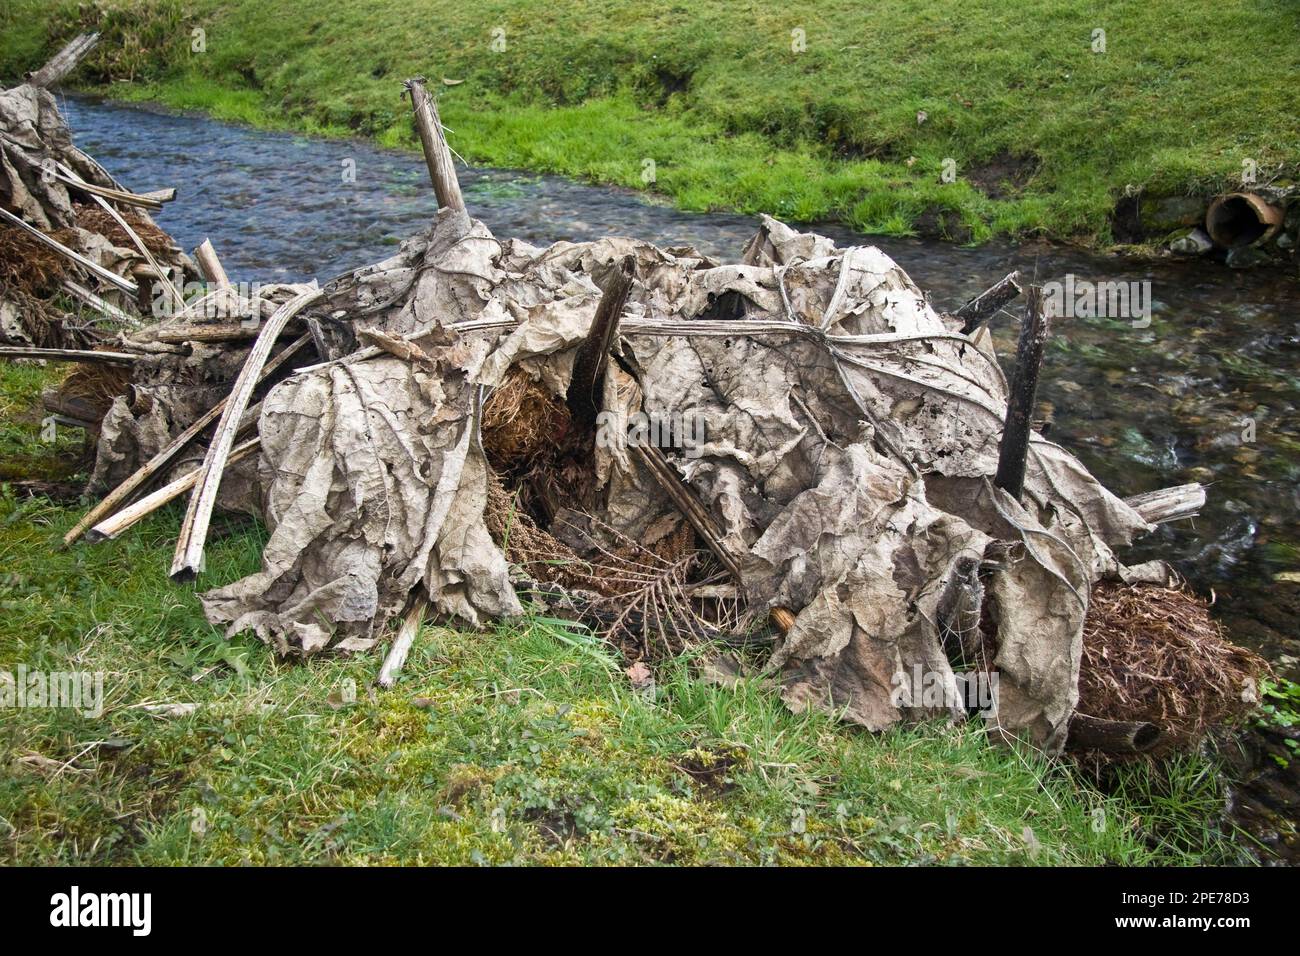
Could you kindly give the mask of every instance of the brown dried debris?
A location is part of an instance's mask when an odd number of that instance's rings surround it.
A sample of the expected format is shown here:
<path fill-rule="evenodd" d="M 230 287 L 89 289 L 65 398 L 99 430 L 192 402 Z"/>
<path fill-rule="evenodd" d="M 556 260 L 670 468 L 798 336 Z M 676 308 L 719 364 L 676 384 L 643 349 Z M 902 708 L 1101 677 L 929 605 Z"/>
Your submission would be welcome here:
<path fill-rule="evenodd" d="M 548 391 L 544 384 L 519 368 L 512 368 L 499 388 L 493 391 L 484 406 L 482 418 L 482 430 L 484 446 L 494 467 L 506 474 L 520 474 L 559 446 L 569 431 L 570 415 L 562 399 Z"/>
<path fill-rule="evenodd" d="M 1228 641 L 1222 626 L 1210 616 L 1208 603 L 1183 588 L 1101 582 L 1094 588 L 1083 632 L 1083 656 L 1080 669 L 1078 712 L 1099 718 L 1127 721 L 1151 721 L 1166 733 L 1162 750 L 1188 746 L 1200 739 L 1211 726 L 1241 719 L 1254 708 L 1253 689 L 1268 671 L 1268 664 L 1256 654 Z"/>
<path fill-rule="evenodd" d="M 107 412 L 116 397 L 127 394 L 131 386 L 132 370 L 126 366 L 105 364 L 76 364 L 58 385 L 58 393 L 63 399 L 80 401 L 96 413 L 95 423 L 99 422 Z"/>
<path fill-rule="evenodd" d="M 45 298 L 58 292 L 63 280 L 73 274 L 72 268 L 66 259 L 17 226 L 2 224 L 0 228 L 0 287 L 8 297 L 14 292 Z M 68 228 L 49 232 L 50 238 L 75 249 L 78 244 L 77 234 Z"/>
<path fill-rule="evenodd" d="M 77 223 L 80 228 L 103 236 L 115 246 L 125 249 L 135 249 L 134 241 L 109 212 L 101 207 L 92 205 L 78 205 L 77 210 Z M 149 251 L 159 258 L 172 258 L 177 248 L 171 237 L 149 220 L 138 213 L 127 209 L 120 209 L 119 214 L 136 233 Z"/>
<path fill-rule="evenodd" d="M 509 491 L 496 473 L 490 473 L 484 517 L 489 533 L 511 563 L 536 583 L 561 588 L 581 605 L 583 617 L 599 622 L 601 635 L 621 648 L 629 660 L 660 659 L 676 654 L 709 635 L 704 632 L 715 623 L 702 620 L 691 602 L 690 583 L 701 559 L 692 530 L 683 523 L 648 546 L 628 539 L 590 516 L 574 512 L 569 515 L 574 523 L 587 523 L 615 543 L 609 547 L 596 543 L 596 535 L 582 535 L 592 551 L 586 558 L 537 523 L 520 504 L 520 494 Z"/>
<path fill-rule="evenodd" d="M 517 496 L 509 491 L 495 472 L 489 472 L 487 502 L 484 514 L 489 533 L 511 563 L 519 567 L 534 581 L 559 584 L 567 588 L 579 588 L 601 592 L 602 582 L 591 565 L 581 560 L 572 549 L 538 526 L 527 512 L 518 506 Z"/>

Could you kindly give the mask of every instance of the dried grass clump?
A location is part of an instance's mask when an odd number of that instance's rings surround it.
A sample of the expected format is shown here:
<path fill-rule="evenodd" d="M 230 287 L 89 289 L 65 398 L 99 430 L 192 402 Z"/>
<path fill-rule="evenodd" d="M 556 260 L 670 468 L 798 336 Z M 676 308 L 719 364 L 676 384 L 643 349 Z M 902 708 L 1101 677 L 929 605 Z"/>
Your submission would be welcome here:
<path fill-rule="evenodd" d="M 89 348 L 96 339 L 93 329 L 85 327 L 79 318 L 65 315 L 50 303 L 63 294 L 63 280 L 79 277 L 79 268 L 25 231 L 13 226 L 3 225 L 0 229 L 0 297 L 18 305 L 20 322 L 26 335 L 35 346 L 50 348 Z M 102 210 L 81 207 L 82 228 L 109 234 L 109 226 L 116 234 L 108 236 L 114 244 L 130 246 L 131 242 L 122 229 Z M 51 238 L 72 249 L 81 248 L 81 237 L 76 229 L 58 229 L 49 233 Z M 142 238 L 151 248 L 160 243 L 164 249 L 170 240 L 156 228 L 142 223 Z"/>
<path fill-rule="evenodd" d="M 127 249 L 135 249 L 134 240 L 109 213 L 99 206 L 87 205 L 77 205 L 76 221 L 80 228 L 103 236 L 115 246 Z M 154 224 L 133 212 L 125 210 L 118 212 L 140 238 L 144 245 L 156 256 L 163 257 L 168 255 L 173 246 L 171 238 Z"/>
<path fill-rule="evenodd" d="M 1130 586 L 1102 581 L 1094 588 L 1085 625 L 1077 711 L 1094 717 L 1125 721 L 1148 720 L 1165 732 L 1164 750 L 1196 743 L 1212 725 L 1239 720 L 1255 706 L 1249 690 L 1269 669 L 1261 657 L 1228 641 L 1221 626 L 1210 617 L 1208 603 L 1180 587 Z"/>
<path fill-rule="evenodd" d="M 131 383 L 131 369 L 119 365 L 97 364 L 75 365 L 59 384 L 58 391 L 62 398 L 81 402 L 96 413 L 96 421 L 101 420 L 116 397 L 127 394 Z"/>
<path fill-rule="evenodd" d="M 562 442 L 569 430 L 570 415 L 563 401 L 552 393 L 538 380 L 519 368 L 513 368 L 507 374 L 502 384 L 492 392 L 484 406 L 482 417 L 482 435 L 484 448 L 495 468 L 505 473 L 516 474 L 528 469 L 534 463 L 553 452 Z"/>
<path fill-rule="evenodd" d="M 8 294 L 14 292 L 42 298 L 52 295 L 60 290 L 62 281 L 71 275 L 68 261 L 25 231 L 12 225 L 0 225 L 0 285 Z M 56 230 L 49 235 L 65 245 L 76 248 L 77 236 L 73 230 Z"/>

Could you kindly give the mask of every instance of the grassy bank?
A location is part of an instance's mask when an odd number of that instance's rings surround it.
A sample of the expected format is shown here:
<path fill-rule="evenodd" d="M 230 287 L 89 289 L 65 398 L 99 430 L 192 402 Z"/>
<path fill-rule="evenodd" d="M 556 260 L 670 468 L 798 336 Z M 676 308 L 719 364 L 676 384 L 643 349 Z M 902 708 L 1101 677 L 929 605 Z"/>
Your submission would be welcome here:
<path fill-rule="evenodd" d="M 62 39 L 89 25 L 103 30 L 106 39 L 77 76 L 118 96 L 155 99 L 257 124 L 370 136 L 390 145 L 414 144 L 399 80 L 425 74 L 442 93 L 441 108 L 454 147 L 470 161 L 555 172 L 662 192 L 686 209 L 731 208 L 803 221 L 835 217 L 872 233 L 936 232 L 961 240 L 1037 232 L 1102 244 L 1110 240 L 1108 218 L 1126 189 L 1150 198 L 1210 194 L 1238 181 L 1244 159 L 1254 160 L 1266 180 L 1280 164 L 1293 176 L 1300 150 L 1292 81 L 1300 69 L 1300 13 L 1287 0 L 1072 4 L 1066 0 L 1032 0 L 1012 5 L 985 0 L 745 4 L 706 2 L 678 5 L 581 0 L 451 3 L 444 0 L 339 0 L 335 2 L 228 0 L 96 0 L 8 0 L 0 74 L 10 79 L 36 64 Z M 942 182 L 946 159 L 957 179 Z"/>
<path fill-rule="evenodd" d="M 1196 759 L 1157 776 L 1137 770 L 1118 793 L 1103 797 L 1065 766 L 989 745 L 979 727 L 923 727 L 876 737 L 818 716 L 792 716 L 771 690 L 753 681 L 728 689 L 702 682 L 686 658 L 661 669 L 653 699 L 634 693 L 611 651 L 578 628 L 538 618 L 476 634 L 426 625 L 397 688 L 379 694 L 368 689 L 382 655 L 283 663 L 251 637 L 227 641 L 205 623 L 192 590 L 170 584 L 166 573 L 180 518 L 176 510 L 156 515 L 118 541 L 60 551 L 59 540 L 81 509 L 5 486 L 0 491 L 0 670 L 104 672 L 104 710 L 98 715 L 35 707 L 3 710 L 0 735 L 0 863 L 817 863 L 1189 864 L 1233 859 L 1238 852 L 1212 829 L 1223 798 L 1212 767 Z M 0 440 L 54 474 L 71 447 L 41 443 L 34 407 L 50 375 L 10 365 L 0 368 Z M 258 567 L 262 529 L 219 523 L 209 549 L 205 586 L 232 580 Z M 146 707 L 192 703 L 192 712 L 165 717 Z"/>

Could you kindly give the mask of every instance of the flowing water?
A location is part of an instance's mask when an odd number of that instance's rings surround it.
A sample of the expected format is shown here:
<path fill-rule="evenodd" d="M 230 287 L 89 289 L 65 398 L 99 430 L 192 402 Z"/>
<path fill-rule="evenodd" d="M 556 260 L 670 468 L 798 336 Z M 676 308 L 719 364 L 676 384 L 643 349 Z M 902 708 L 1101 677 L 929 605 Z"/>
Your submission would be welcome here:
<path fill-rule="evenodd" d="M 1209 485 L 1209 503 L 1200 518 L 1164 527 L 1124 557 L 1132 562 L 1155 556 L 1168 558 L 1202 593 L 1214 592 L 1219 615 L 1238 642 L 1261 650 L 1283 674 L 1300 680 L 1300 582 L 1277 579 L 1300 564 L 1300 284 L 1279 273 L 1236 273 L 1214 262 L 1140 262 L 1040 244 L 961 247 L 941 242 L 861 236 L 834 224 L 814 227 L 843 245 L 871 242 L 893 257 L 941 309 L 953 309 L 1014 268 L 1042 282 L 1066 279 L 1136 283 L 1134 290 L 1150 290 L 1150 318 L 1068 318 L 1055 321 L 1040 394 L 1052 438 L 1076 453 L 1109 488 L 1124 496 L 1193 480 Z M 253 282 L 321 280 L 388 257 L 399 241 L 427 227 L 435 206 L 421 156 L 360 143 L 256 131 L 199 117 L 75 98 L 63 104 L 76 141 L 130 189 L 178 188 L 178 198 L 155 218 L 188 250 L 210 236 L 231 278 Z M 691 245 L 708 254 L 733 262 L 757 227 L 755 216 L 683 213 L 637 193 L 508 170 L 460 169 L 468 210 L 496 233 L 540 244 L 617 234 L 641 237 L 662 246 Z M 1295 814 L 1294 769 L 1280 792 L 1264 798 L 1264 808 Z M 1015 320 L 1004 315 L 996 330 L 1000 355 L 1014 354 Z"/>

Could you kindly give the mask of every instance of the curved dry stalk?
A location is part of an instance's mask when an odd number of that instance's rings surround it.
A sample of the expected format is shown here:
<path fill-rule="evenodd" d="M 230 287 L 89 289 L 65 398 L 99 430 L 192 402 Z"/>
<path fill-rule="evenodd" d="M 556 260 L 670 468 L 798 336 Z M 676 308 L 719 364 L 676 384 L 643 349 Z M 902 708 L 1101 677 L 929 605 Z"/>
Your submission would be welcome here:
<path fill-rule="evenodd" d="M 309 290 L 298 295 L 284 304 L 268 319 L 248 356 L 229 396 L 219 424 L 204 461 L 183 523 L 170 574 L 174 581 L 191 581 L 203 570 L 205 541 L 221 478 L 242 417 L 273 346 L 280 333 L 292 318 L 322 296 L 321 290 Z"/>
<path fill-rule="evenodd" d="M 167 285 L 177 303 L 184 303 L 184 295 L 161 266 L 138 234 L 117 211 L 100 195 L 90 191 L 91 198 L 111 216 L 117 224 L 127 235 L 148 263 Z M 76 173 L 62 163 L 56 163 L 56 168 L 67 178 L 72 180 L 75 185 L 80 186 L 86 185 Z"/>

